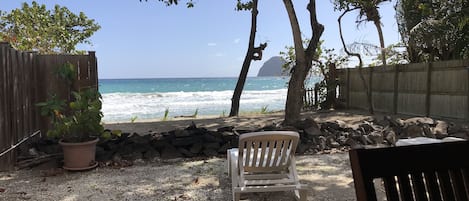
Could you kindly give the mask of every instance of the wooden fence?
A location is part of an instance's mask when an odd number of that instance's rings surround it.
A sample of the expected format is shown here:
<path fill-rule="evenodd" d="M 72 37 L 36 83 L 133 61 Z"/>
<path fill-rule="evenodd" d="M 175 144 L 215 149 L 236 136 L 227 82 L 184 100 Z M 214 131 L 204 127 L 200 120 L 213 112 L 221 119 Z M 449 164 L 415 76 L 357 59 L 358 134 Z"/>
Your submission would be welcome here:
<path fill-rule="evenodd" d="M 363 74 L 372 97 L 372 101 L 375 111 L 389 113 L 461 119 L 469 119 L 469 60 L 455 60 L 448 61 L 402 65 L 395 65 L 375 67 L 363 68 Z M 339 101 L 349 108 L 367 109 L 368 107 L 365 90 L 363 83 L 356 68 L 338 69 L 339 87 Z"/>
<path fill-rule="evenodd" d="M 74 65 L 78 71 L 77 80 L 74 84 L 75 89 L 86 87 L 97 87 L 98 82 L 97 71 L 97 65 L 95 53 L 90 51 L 88 55 L 39 55 L 34 52 L 25 52 L 17 51 L 10 47 L 9 43 L 0 43 L 0 171 L 5 170 L 11 170 L 16 162 L 18 145 L 24 142 L 40 132 L 44 133 L 48 125 L 47 118 L 40 116 L 39 111 L 35 104 L 46 100 L 50 94 L 56 94 L 60 97 L 68 99 L 70 91 L 66 89 L 65 85 L 53 72 L 59 67 L 68 62 Z"/>

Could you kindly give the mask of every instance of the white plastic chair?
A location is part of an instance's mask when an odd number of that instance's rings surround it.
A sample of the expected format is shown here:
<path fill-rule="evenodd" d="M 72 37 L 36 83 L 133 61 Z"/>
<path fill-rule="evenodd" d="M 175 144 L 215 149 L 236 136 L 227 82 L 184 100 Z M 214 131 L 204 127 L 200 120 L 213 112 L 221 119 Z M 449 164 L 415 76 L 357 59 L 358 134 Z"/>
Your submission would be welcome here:
<path fill-rule="evenodd" d="M 266 131 L 262 132 L 253 132 L 240 135 L 239 140 L 239 148 L 234 148 L 227 151 L 228 172 L 232 179 L 232 185 L 233 201 L 239 201 L 241 193 L 253 192 L 294 191 L 296 199 L 302 201 L 306 201 L 307 193 L 307 186 L 299 183 L 295 161 L 295 153 L 299 138 L 299 133 L 290 131 Z"/>

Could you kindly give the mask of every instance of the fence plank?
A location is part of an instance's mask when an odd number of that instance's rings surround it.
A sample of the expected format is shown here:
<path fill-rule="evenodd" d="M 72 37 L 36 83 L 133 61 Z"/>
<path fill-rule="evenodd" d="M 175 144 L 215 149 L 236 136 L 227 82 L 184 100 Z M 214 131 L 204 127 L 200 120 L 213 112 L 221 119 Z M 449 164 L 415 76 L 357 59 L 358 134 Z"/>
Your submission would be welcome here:
<path fill-rule="evenodd" d="M 44 133 L 47 131 L 48 121 L 46 117 L 40 117 L 39 112 L 41 111 L 34 105 L 38 102 L 43 102 L 49 97 L 48 94 L 56 94 L 60 97 L 68 99 L 70 90 L 53 72 L 67 61 L 85 68 L 83 68 L 81 74 L 83 75 L 86 86 L 98 86 L 96 57 L 93 55 L 81 55 L 77 56 L 71 55 L 41 55 L 31 52 L 22 52 L 14 50 L 8 43 L 0 43 L 0 152 L 7 150 L 24 138 L 28 137 L 39 129 Z M 16 161 L 16 149 L 0 157 L 0 171 L 12 169 Z"/>
<path fill-rule="evenodd" d="M 448 61 L 434 62 L 430 64 L 424 63 L 388 66 L 382 67 L 364 68 L 363 73 L 371 91 L 374 104 L 376 111 L 389 112 L 396 114 L 402 114 L 465 119 L 469 119 L 469 68 L 469 60 L 456 60 L 454 61 Z M 351 69 L 347 68 L 338 70 L 346 90 L 340 90 L 339 97 L 344 97 L 343 103 L 347 104 L 348 108 L 352 108 L 367 109 L 366 102 L 366 94 L 357 69 Z"/>
<path fill-rule="evenodd" d="M 6 119 L 7 107 L 6 103 L 7 104 L 6 100 L 7 96 L 6 89 L 7 83 L 6 67 L 7 69 L 6 62 L 6 44 L 4 43 L 0 43 L 0 98 L 0 151 L 2 151 L 8 148 L 7 137 L 7 123 Z M 8 162 L 5 157 L 0 157 L 0 170 L 8 169 L 7 168 Z"/>

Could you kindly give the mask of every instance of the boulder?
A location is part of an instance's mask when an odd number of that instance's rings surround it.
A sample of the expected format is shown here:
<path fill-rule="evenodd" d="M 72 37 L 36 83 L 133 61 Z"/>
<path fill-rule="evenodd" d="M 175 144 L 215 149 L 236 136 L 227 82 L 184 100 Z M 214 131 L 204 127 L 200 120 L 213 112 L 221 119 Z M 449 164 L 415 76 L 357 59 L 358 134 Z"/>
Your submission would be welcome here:
<path fill-rule="evenodd" d="M 312 127 L 319 128 L 319 125 L 314 121 L 315 120 L 311 118 L 307 118 L 303 120 L 300 120 L 294 123 L 293 126 L 298 129 L 302 130 Z"/>
<path fill-rule="evenodd" d="M 368 135 L 368 138 L 371 140 L 372 144 L 383 144 L 384 142 L 384 138 L 382 132 L 376 131 L 374 131 L 372 132 Z"/>
<path fill-rule="evenodd" d="M 422 126 L 420 126 L 415 124 L 411 124 L 404 128 L 403 133 L 398 137 L 401 138 L 410 138 L 421 137 L 425 136 L 424 130 L 423 130 Z"/>
<path fill-rule="evenodd" d="M 161 152 L 161 158 L 165 159 L 169 159 L 180 158 L 184 156 L 178 151 L 178 149 L 171 145 L 168 145 L 164 147 Z"/>

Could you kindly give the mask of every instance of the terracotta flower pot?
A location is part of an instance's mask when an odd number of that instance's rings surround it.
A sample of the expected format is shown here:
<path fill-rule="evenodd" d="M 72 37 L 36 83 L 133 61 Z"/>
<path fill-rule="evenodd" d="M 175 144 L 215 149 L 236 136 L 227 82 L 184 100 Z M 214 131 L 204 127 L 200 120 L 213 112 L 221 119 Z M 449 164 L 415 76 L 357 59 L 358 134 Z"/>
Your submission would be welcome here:
<path fill-rule="evenodd" d="M 98 138 L 91 141 L 79 143 L 72 143 L 64 142 L 60 139 L 59 143 L 62 147 L 64 155 L 64 164 L 63 168 L 69 170 L 84 170 L 91 169 L 97 166 L 99 164 L 95 161 L 96 145 L 99 139 Z"/>

